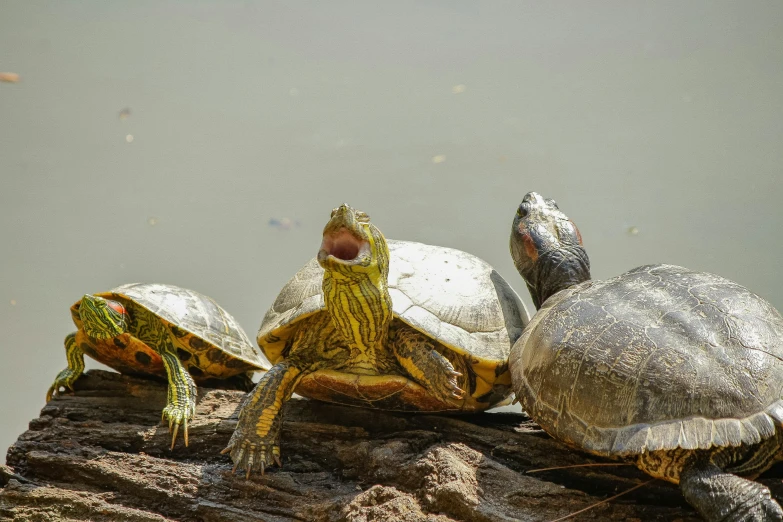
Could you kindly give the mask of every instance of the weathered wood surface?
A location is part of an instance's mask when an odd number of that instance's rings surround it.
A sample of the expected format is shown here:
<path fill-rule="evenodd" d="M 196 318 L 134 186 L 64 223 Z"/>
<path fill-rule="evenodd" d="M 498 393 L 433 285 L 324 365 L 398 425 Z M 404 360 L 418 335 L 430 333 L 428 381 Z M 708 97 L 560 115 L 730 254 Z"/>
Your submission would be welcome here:
<path fill-rule="evenodd" d="M 594 461 L 551 440 L 522 414 L 485 414 L 466 416 L 409 415 L 338 406 L 307 400 L 292 400 L 287 408 L 282 441 L 283 469 L 272 468 L 263 476 L 232 475 L 229 458 L 220 454 L 234 429 L 241 392 L 201 388 L 196 416 L 190 430 L 190 447 L 184 448 L 181 438 L 173 451 L 168 449 L 168 428 L 158 424 L 165 399 L 164 384 L 94 369 L 76 383 L 76 394 L 52 400 L 7 453 L 7 467 L 0 467 L 0 519 L 40 521 L 248 521 L 468 521 L 555 520 L 648 479 L 632 467 L 586 468 L 527 474 L 526 470 Z M 698 519 L 673 486 L 656 482 L 578 516 L 573 520 L 690 521 Z M 776 490 L 778 478 L 765 481 Z"/>

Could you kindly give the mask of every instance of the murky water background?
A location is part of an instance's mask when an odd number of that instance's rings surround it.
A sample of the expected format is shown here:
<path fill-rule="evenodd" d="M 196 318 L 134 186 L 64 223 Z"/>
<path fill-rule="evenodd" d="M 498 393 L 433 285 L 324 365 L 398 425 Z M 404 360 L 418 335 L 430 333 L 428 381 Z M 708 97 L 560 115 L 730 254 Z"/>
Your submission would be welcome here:
<path fill-rule="evenodd" d="M 553 198 L 579 224 L 598 279 L 614 275 L 641 264 L 665 261 L 714 272 L 742 283 L 783 309 L 783 209 L 783 5 L 779 2 L 465 2 L 225 2 L 54 2 L 0 1 L 0 71 L 19 74 L 19 83 L 0 82 L 0 384 L 0 449 L 8 446 L 42 407 L 46 390 L 65 362 L 62 339 L 73 328 L 67 308 L 85 292 L 99 292 L 129 281 L 167 282 L 195 289 L 214 297 L 253 334 L 280 287 L 318 250 L 321 230 L 333 207 L 345 201 L 368 212 L 387 236 L 465 249 L 486 259 L 530 302 L 508 254 L 508 234 L 515 207 L 529 189 Z"/>

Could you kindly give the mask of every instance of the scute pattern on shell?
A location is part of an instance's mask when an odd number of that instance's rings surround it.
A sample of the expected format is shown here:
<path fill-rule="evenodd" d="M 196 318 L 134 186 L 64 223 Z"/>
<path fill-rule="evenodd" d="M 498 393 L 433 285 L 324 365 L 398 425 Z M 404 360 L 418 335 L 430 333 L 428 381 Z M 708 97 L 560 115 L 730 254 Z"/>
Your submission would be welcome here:
<path fill-rule="evenodd" d="M 783 318 L 768 302 L 739 285 L 724 278 L 671 265 L 646 265 L 605 281 L 589 281 L 550 297 L 511 351 L 510 360 L 516 391 L 526 409 L 551 435 L 597 454 L 617 456 L 677 448 L 690 449 L 753 444 L 773 435 L 776 427 L 783 425 Z"/>
<path fill-rule="evenodd" d="M 262 369 L 268 369 L 270 365 L 250 340 L 234 318 L 214 301 L 210 298 L 197 292 L 171 285 L 151 283 L 134 283 L 120 286 L 104 294 L 97 294 L 103 297 L 122 296 L 138 304 L 177 328 L 192 334 L 236 358 Z"/>
<path fill-rule="evenodd" d="M 393 302 L 394 315 L 413 327 L 458 350 L 494 361 L 506 361 L 509 346 L 520 336 L 528 318 L 527 311 L 515 291 L 484 260 L 462 251 L 414 242 L 387 240 L 391 255 L 390 259 L 388 288 Z M 282 332 L 281 328 L 306 316 L 325 309 L 321 286 L 324 271 L 313 258 L 286 284 L 265 316 L 258 334 L 259 344 L 270 333 Z"/>

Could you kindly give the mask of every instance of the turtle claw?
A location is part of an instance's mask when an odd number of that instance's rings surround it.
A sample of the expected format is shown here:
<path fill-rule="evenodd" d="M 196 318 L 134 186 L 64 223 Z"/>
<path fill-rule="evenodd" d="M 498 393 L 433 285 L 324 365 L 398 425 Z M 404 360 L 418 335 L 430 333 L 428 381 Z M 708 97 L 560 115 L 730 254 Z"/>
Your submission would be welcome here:
<path fill-rule="evenodd" d="M 188 424 L 195 413 L 195 404 L 191 401 L 187 401 L 186 405 L 180 405 L 170 404 L 165 407 L 161 416 L 163 421 L 168 420 L 169 433 L 172 433 L 170 450 L 174 448 L 177 436 L 181 426 L 183 429 L 183 437 L 186 448 L 189 442 L 188 431 Z"/>
<path fill-rule="evenodd" d="M 231 473 L 235 474 L 238 469 L 245 469 L 245 478 L 248 479 L 254 470 L 260 471 L 262 477 L 265 473 L 266 469 L 274 463 L 279 467 L 282 467 L 280 456 L 280 449 L 278 445 L 262 442 L 252 442 L 246 438 L 236 442 L 232 439 L 227 447 L 219 453 L 224 454 L 229 453 L 234 463 Z"/>
<path fill-rule="evenodd" d="M 170 449 L 173 450 L 175 444 L 176 438 L 179 428 L 179 423 L 175 423 L 174 426 L 172 438 L 171 445 Z M 187 442 L 186 441 L 185 446 L 187 446 Z M 171 431 L 171 427 L 169 431 L 170 433 Z"/>

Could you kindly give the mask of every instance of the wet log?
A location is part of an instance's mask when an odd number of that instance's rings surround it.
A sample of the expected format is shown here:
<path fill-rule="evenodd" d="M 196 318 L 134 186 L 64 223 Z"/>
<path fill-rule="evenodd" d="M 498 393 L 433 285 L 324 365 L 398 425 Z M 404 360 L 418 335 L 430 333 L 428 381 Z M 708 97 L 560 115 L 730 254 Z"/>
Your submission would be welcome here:
<path fill-rule="evenodd" d="M 282 468 L 273 468 L 264 475 L 232 475 L 229 457 L 221 454 L 234 429 L 243 392 L 201 387 L 188 448 L 179 440 L 172 451 L 167 427 L 159 424 L 166 391 L 164 383 L 93 369 L 76 383 L 76 393 L 51 400 L 7 452 L 7 466 L 0 468 L 0 519 L 27 521 L 197 521 L 201 522 L 300 521 L 553 521 L 649 480 L 631 466 L 579 468 L 529 473 L 533 469 L 598 462 L 552 440 L 523 414 L 489 413 L 465 416 L 402 414 L 341 406 L 302 399 L 291 401 L 286 408 L 282 434 Z M 699 520 L 674 486 L 657 481 L 577 516 L 573 520 L 692 521 Z"/>

